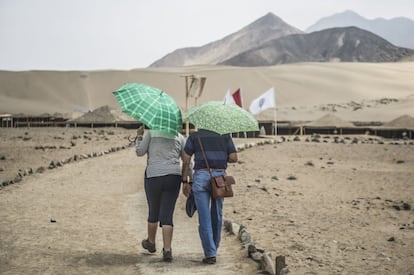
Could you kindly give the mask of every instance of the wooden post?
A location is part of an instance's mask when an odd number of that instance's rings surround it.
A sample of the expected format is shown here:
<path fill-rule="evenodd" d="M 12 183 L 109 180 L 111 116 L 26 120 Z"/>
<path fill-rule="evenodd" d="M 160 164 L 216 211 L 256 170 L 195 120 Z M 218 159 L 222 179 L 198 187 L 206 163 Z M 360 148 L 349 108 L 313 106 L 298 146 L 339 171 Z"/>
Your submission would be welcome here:
<path fill-rule="evenodd" d="M 284 267 L 286 267 L 285 258 L 285 256 L 277 256 L 275 260 L 276 268 L 276 275 L 281 275 L 281 272 Z"/>
<path fill-rule="evenodd" d="M 192 74 L 190 75 L 184 75 L 180 76 L 185 78 L 185 96 L 186 100 L 185 107 L 185 112 L 187 112 L 189 108 L 189 100 L 190 94 L 189 79 L 190 77 L 193 81 L 194 78 L 199 78 Z M 202 81 L 199 88 L 198 94 L 194 95 L 191 96 L 195 98 L 194 102 L 194 106 L 197 106 L 198 104 L 198 97 L 200 96 L 203 89 L 205 80 L 207 78 L 203 77 L 200 77 L 201 81 Z M 186 136 L 190 135 L 189 134 L 189 123 L 190 122 L 186 121 Z"/>

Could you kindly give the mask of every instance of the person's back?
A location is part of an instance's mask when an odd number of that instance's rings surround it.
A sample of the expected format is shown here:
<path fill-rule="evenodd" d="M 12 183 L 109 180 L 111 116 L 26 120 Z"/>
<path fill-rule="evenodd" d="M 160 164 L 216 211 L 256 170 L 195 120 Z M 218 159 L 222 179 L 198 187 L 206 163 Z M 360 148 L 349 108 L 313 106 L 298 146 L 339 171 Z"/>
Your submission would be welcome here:
<path fill-rule="evenodd" d="M 144 137 L 144 139 L 136 151 L 138 156 L 142 156 L 147 154 L 147 167 L 146 171 L 148 177 L 161 176 L 170 174 L 174 174 L 181 175 L 181 171 L 180 160 L 183 150 L 185 141 L 183 136 L 179 134 L 176 138 L 172 139 L 171 138 L 153 137 L 149 134 Z"/>
<path fill-rule="evenodd" d="M 194 170 L 207 168 L 201 149 L 198 139 L 198 136 L 202 143 L 204 151 L 206 155 L 210 168 L 217 169 L 227 169 L 227 162 L 237 162 L 237 157 L 236 150 L 234 144 L 230 135 L 220 135 L 214 132 L 209 131 L 201 129 L 200 130 L 191 134 L 188 139 L 190 141 L 186 144 L 186 148 L 194 155 L 194 163 L 195 161 Z M 190 146 L 193 145 L 193 148 Z"/>

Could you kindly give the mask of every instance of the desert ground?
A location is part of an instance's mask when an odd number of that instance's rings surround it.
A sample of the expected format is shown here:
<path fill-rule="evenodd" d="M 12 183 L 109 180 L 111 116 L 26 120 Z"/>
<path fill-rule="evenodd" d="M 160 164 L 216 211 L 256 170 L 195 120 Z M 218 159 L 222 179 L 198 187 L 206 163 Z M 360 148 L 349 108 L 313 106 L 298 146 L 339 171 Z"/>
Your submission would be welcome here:
<path fill-rule="evenodd" d="M 0 128 L 0 182 L 21 177 L 16 183 L 4 186 L 0 190 L 0 274 L 260 274 L 261 270 L 257 262 L 253 261 L 237 237 L 224 231 L 216 266 L 201 265 L 202 251 L 197 232 L 197 215 L 189 219 L 184 212 L 185 197 L 181 194 L 176 206 L 173 251 L 174 261 L 168 264 L 161 261 L 162 235 L 157 236 L 157 253 L 150 255 L 139 246 L 146 233 L 146 203 L 143 188 L 143 175 L 146 158 L 137 158 L 127 138 L 135 131 L 119 128 Z M 253 243 L 275 257 L 281 255 L 285 256 L 290 274 L 414 274 L 414 169 L 414 143 L 410 140 L 388 140 L 373 136 L 315 136 L 266 137 L 259 139 L 233 139 L 239 148 L 239 163 L 229 165 L 228 173 L 236 177 L 235 196 L 225 200 L 224 219 L 244 225 L 251 236 Z"/>

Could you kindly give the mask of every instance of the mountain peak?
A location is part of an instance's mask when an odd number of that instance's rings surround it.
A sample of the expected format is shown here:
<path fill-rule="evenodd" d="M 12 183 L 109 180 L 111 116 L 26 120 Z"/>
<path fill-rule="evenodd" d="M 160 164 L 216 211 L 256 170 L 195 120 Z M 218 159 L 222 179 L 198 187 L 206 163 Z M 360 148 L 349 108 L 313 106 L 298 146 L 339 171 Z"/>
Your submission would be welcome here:
<path fill-rule="evenodd" d="M 219 64 L 219 63 L 245 51 L 256 47 L 268 41 L 291 34 L 303 33 L 303 32 L 291 26 L 274 14 L 270 12 L 238 31 L 223 38 L 197 48 L 183 48 L 167 55 L 150 65 L 152 67 L 158 67 L 185 66 L 203 64 Z"/>
<path fill-rule="evenodd" d="M 414 21 L 407 18 L 402 18 L 384 19 L 380 18 L 374 19 L 367 19 L 350 10 L 346 10 L 346 11 L 322 18 L 305 30 L 308 33 L 325 29 L 340 27 L 355 26 L 366 30 L 385 38 L 393 44 L 399 46 L 414 49 L 414 37 L 412 34 L 414 30 Z"/>
<path fill-rule="evenodd" d="M 270 12 L 265 15 L 261 17 L 249 25 L 246 27 L 250 29 L 252 28 L 256 28 L 276 26 L 287 25 L 282 19 L 271 12 Z"/>
<path fill-rule="evenodd" d="M 372 33 L 356 27 L 351 27 L 335 28 L 327 29 L 307 34 L 298 34 L 286 36 L 267 42 L 258 47 L 235 56 L 221 63 L 222 65 L 239 66 L 272 66 L 280 64 L 304 62 L 394 62 L 406 57 L 412 55 L 414 51 L 394 46 L 382 38 Z"/>
<path fill-rule="evenodd" d="M 344 10 L 346 11 L 342 12 L 336 14 L 329 17 L 322 18 L 321 20 L 333 18 L 336 18 L 345 22 L 361 21 L 368 20 L 366 19 L 357 13 L 351 10 Z"/>
<path fill-rule="evenodd" d="M 352 16 L 362 17 L 359 14 L 351 10 L 345 10 L 345 11 L 337 13 L 336 15 L 339 16 L 337 15 Z"/>
<path fill-rule="evenodd" d="M 334 27 L 357 26 L 361 26 L 365 27 L 365 25 L 368 20 L 351 10 L 346 10 L 346 11 L 322 18 L 319 20 L 314 24 L 307 29 L 306 32 L 311 32 Z"/>

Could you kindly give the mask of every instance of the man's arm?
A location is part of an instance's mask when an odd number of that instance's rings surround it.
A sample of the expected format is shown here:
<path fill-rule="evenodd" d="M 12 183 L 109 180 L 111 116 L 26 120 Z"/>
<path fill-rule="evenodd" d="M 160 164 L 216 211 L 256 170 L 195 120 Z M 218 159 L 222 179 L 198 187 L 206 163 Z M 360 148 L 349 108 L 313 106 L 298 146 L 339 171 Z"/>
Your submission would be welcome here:
<path fill-rule="evenodd" d="M 182 166 L 182 175 L 183 187 L 182 191 L 185 196 L 188 197 L 191 191 L 191 187 L 189 183 L 190 180 L 192 180 L 192 175 L 189 174 L 190 168 L 191 156 L 184 152 L 183 151 L 182 158 L 183 163 Z"/>
<path fill-rule="evenodd" d="M 235 153 L 231 153 L 228 155 L 228 159 L 227 162 L 232 163 L 234 163 L 238 161 L 238 157 L 237 152 L 233 152 Z"/>

